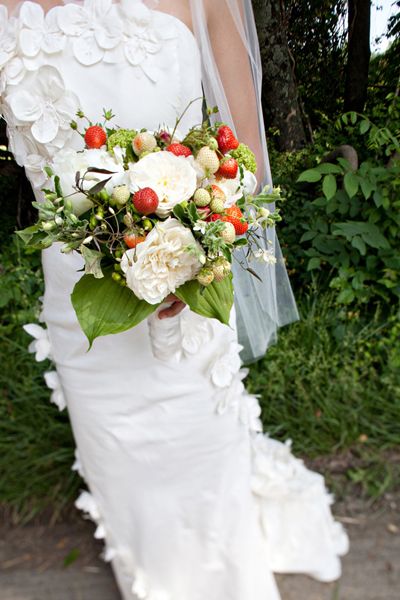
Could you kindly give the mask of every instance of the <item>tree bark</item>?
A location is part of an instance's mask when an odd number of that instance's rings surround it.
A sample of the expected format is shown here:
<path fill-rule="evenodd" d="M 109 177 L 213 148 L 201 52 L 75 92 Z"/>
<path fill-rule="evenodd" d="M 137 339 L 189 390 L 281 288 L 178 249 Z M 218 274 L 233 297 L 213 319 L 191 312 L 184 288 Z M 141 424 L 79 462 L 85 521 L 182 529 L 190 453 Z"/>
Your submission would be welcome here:
<path fill-rule="evenodd" d="M 282 7 L 280 0 L 253 0 L 253 6 L 259 39 L 263 72 L 263 104 L 268 108 L 272 118 L 270 125 L 277 128 L 279 132 L 278 139 L 278 146 L 280 150 L 294 150 L 303 147 L 306 142 L 306 135 L 302 120 L 297 91 L 288 44 L 287 36 L 283 21 Z"/>
<path fill-rule="evenodd" d="M 369 64 L 371 52 L 370 49 L 370 22 L 371 0 L 348 0 L 348 56 L 346 74 L 344 108 L 345 111 L 352 111 L 363 112 L 367 97 L 368 79 Z"/>

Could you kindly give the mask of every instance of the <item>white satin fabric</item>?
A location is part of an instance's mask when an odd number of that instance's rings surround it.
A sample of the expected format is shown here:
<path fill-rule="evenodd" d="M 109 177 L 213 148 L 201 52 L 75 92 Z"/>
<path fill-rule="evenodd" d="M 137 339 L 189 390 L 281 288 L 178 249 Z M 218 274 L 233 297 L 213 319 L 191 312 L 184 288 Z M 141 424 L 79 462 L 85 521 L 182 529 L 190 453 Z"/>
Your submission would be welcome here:
<path fill-rule="evenodd" d="M 97 339 L 89 353 L 70 301 L 71 290 L 80 276 L 81 260 L 77 254 L 62 255 L 58 244 L 42 253 L 46 288 L 42 315 L 48 330 L 32 324 L 26 328 L 35 339 L 31 348 L 40 360 L 50 353 L 57 370 L 45 374 L 54 401 L 61 410 L 66 402 L 77 446 L 77 459 L 73 467 L 84 476 L 89 491 L 83 491 L 75 504 L 97 523 L 96 536 L 105 540 L 105 559 L 111 560 L 124 600 L 278 600 L 279 594 L 271 572 L 304 572 L 327 582 L 340 576 L 339 556 L 347 551 L 347 536 L 330 514 L 331 497 L 327 493 L 321 476 L 306 469 L 290 452 L 290 446 L 272 440 L 262 433 L 258 400 L 245 391 L 234 322 L 228 327 L 185 310 L 179 316 L 162 321 L 154 317 L 125 333 Z M 67 127 L 78 106 L 94 121 L 100 120 L 103 107 L 113 109 L 119 126 L 154 128 L 163 123 L 172 125 L 190 100 L 202 94 L 198 46 L 191 31 L 178 19 L 131 0 L 111 5 L 111 0 L 88 0 L 50 11 L 45 17 L 37 4 L 23 2 L 18 17 L 8 20 L 5 7 L 0 5 L 0 61 L 1 109 L 7 120 L 11 149 L 24 167 L 38 195 L 44 182 L 41 167 L 61 147 L 80 147 L 80 138 Z M 201 107 L 193 105 L 180 129 L 199 121 Z"/>

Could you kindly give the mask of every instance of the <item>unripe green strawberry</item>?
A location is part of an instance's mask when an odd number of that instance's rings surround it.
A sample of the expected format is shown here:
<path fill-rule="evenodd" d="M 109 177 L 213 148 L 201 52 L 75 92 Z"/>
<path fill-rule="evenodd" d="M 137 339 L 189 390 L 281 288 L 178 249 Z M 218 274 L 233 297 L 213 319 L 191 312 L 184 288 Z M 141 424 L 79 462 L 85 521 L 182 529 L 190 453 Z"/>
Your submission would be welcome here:
<path fill-rule="evenodd" d="M 218 149 L 218 142 L 216 138 L 211 137 L 208 141 L 208 146 L 214 151 Z"/>
<path fill-rule="evenodd" d="M 207 146 L 201 148 L 197 155 L 196 159 L 199 165 L 208 173 L 213 174 L 217 172 L 220 167 L 220 162 L 218 158 L 217 153 L 209 147 Z"/>
<path fill-rule="evenodd" d="M 212 263 L 212 269 L 214 276 L 215 281 L 218 282 L 222 281 L 227 276 L 228 276 L 231 271 L 231 267 L 230 263 L 226 259 L 221 257 Z"/>
<path fill-rule="evenodd" d="M 198 188 L 200 189 L 197 189 L 194 195 L 194 200 L 197 207 L 204 207 L 209 205 L 211 200 L 211 196 L 210 194 L 207 190 L 203 188 Z"/>
<path fill-rule="evenodd" d="M 131 194 L 127 185 L 118 185 L 113 188 L 112 197 L 112 199 L 117 205 L 122 206 L 126 204 L 126 203 L 129 199 Z"/>
<path fill-rule="evenodd" d="M 214 273 L 212 269 L 207 267 L 203 267 L 199 272 L 197 276 L 197 279 L 200 284 L 204 286 L 208 286 L 209 285 L 213 282 L 214 278 Z"/>
<path fill-rule="evenodd" d="M 224 211 L 224 202 L 221 198 L 213 197 L 210 204 L 210 209 L 215 213 L 220 213 Z"/>
<path fill-rule="evenodd" d="M 152 152 L 156 148 L 157 144 L 157 140 L 153 135 L 148 132 L 142 132 L 137 134 L 134 138 L 132 142 L 132 147 L 136 155 L 139 156 L 146 152 Z"/>
<path fill-rule="evenodd" d="M 225 222 L 225 227 L 221 232 L 220 234 L 223 239 L 226 243 L 232 243 L 236 240 L 236 235 L 235 228 L 233 224 L 229 222 Z"/>

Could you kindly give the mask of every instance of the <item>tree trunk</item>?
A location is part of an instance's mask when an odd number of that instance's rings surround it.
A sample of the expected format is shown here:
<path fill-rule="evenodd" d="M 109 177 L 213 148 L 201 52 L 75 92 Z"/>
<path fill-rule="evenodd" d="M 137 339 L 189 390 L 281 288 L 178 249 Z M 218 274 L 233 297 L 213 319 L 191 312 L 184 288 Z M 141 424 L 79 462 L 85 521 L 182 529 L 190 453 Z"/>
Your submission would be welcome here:
<path fill-rule="evenodd" d="M 344 110 L 362 112 L 367 98 L 368 76 L 370 56 L 370 24 L 371 0 L 348 0 L 348 57 L 346 73 Z"/>
<path fill-rule="evenodd" d="M 272 117 L 272 126 L 279 130 L 278 145 L 281 150 L 294 150 L 303 147 L 306 142 L 306 136 L 301 116 L 296 85 L 289 50 L 287 36 L 283 21 L 282 9 L 280 0 L 252 0 L 259 39 L 263 69 L 263 102 L 268 108 Z"/>

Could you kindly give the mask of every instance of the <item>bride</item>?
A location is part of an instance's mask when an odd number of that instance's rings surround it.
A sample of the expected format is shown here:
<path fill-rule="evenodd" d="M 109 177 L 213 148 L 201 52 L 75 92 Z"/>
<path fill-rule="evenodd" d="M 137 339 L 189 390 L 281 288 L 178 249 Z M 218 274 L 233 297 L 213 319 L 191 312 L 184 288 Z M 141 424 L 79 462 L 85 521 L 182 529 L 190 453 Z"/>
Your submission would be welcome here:
<path fill-rule="evenodd" d="M 156 316 L 126 332 L 97 339 L 90 353 L 69 299 L 82 267 L 78 254 L 62 254 L 57 244 L 42 252 L 45 286 L 43 313 L 47 334 L 34 325 L 27 328 L 44 347 L 46 339 L 56 368 L 50 382 L 60 402 L 65 398 L 77 446 L 76 468 L 82 473 L 89 491 L 83 491 L 75 504 L 97 523 L 95 537 L 105 539 L 104 559 L 111 561 L 124 600 L 277 600 L 279 596 L 272 572 L 305 573 L 326 582 L 340 577 L 340 556 L 347 551 L 347 536 L 330 514 L 331 497 L 327 493 L 321 476 L 306 469 L 290 452 L 290 445 L 277 442 L 262 434 L 258 400 L 245 391 L 239 353 L 247 361 L 260 357 L 274 338 L 277 327 L 296 318 L 296 311 L 277 241 L 272 239 L 278 263 L 264 272 L 262 284 L 241 271 L 235 274 L 235 307 L 229 327 L 196 315 L 174 298 Z M 190 101 L 205 94 L 209 105 L 219 105 L 219 119 L 234 125 L 241 140 L 255 149 L 259 167 L 257 175 L 260 185 L 270 181 L 260 102 L 260 69 L 258 47 L 250 0 L 164 0 L 152 3 L 139 0 L 86 0 L 61 3 L 50 1 L 3 2 L 0 6 L 0 110 L 7 122 L 10 147 L 18 163 L 24 166 L 38 200 L 47 178 L 43 168 L 60 149 L 81 147 L 81 139 L 68 126 L 79 108 L 94 122 L 101 120 L 103 108 L 112 108 L 119 126 L 155 129 L 161 124 L 172 126 Z M 201 105 L 193 103 L 179 126 L 183 131 L 202 120 Z"/>

